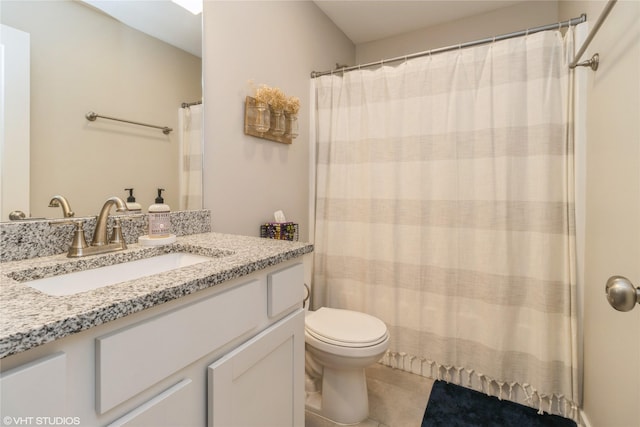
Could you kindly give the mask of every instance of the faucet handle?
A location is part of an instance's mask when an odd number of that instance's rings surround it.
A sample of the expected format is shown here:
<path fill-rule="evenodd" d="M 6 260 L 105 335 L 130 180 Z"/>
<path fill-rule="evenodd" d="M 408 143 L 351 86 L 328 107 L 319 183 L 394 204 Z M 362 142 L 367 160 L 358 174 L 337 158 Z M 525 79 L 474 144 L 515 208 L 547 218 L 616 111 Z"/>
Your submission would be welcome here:
<path fill-rule="evenodd" d="M 71 224 L 75 226 L 72 242 L 68 250 L 67 257 L 73 258 L 83 256 L 88 245 L 85 238 L 83 226 L 84 224 L 83 220 L 77 219 L 72 220 L 70 219 L 62 219 L 60 220 L 55 220 L 49 221 L 49 225 L 54 226 L 69 225 Z"/>
<path fill-rule="evenodd" d="M 75 228 L 72 242 L 67 255 L 69 257 L 79 257 L 84 255 L 84 251 L 88 246 L 84 233 L 83 224 L 84 224 L 82 220 L 74 220 L 70 221 L 75 225 Z"/>
<path fill-rule="evenodd" d="M 120 218 L 114 218 L 115 223 L 112 228 L 112 232 L 109 243 L 116 243 L 121 245 L 122 249 L 126 249 L 126 243 L 122 233 L 121 220 Z"/>

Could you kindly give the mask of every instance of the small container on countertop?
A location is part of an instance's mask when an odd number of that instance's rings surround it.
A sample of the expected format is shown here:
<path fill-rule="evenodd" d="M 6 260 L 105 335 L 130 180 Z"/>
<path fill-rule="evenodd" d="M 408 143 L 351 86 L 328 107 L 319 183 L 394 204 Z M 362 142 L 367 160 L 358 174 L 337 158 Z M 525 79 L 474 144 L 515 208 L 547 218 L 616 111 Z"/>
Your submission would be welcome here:
<path fill-rule="evenodd" d="M 148 212 L 148 222 L 149 224 L 148 235 L 142 236 L 139 237 L 138 242 L 144 246 L 157 246 L 170 244 L 176 241 L 176 235 L 170 233 L 171 229 L 170 216 L 170 209 L 169 205 L 165 204 L 161 193 L 165 190 L 158 187 L 158 195 L 155 200 L 155 203 L 150 206 Z"/>

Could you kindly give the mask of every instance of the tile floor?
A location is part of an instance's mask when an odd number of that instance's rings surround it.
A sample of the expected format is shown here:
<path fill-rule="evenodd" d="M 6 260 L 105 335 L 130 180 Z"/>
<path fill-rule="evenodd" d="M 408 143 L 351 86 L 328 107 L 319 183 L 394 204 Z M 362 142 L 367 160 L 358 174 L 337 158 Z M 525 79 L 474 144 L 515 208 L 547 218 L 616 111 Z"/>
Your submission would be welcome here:
<path fill-rule="evenodd" d="M 433 380 L 378 364 L 366 369 L 370 411 L 369 419 L 357 425 L 359 427 L 420 427 L 433 382 Z M 333 427 L 338 425 L 309 412 L 306 412 L 305 421 L 305 427 Z"/>

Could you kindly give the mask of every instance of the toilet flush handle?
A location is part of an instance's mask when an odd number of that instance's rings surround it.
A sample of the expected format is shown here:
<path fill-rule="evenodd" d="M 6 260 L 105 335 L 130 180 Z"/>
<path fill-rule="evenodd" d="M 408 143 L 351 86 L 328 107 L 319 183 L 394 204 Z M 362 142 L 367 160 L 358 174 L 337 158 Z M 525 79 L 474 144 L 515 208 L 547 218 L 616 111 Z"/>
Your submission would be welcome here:
<path fill-rule="evenodd" d="M 305 283 L 304 282 L 304 286 L 306 290 L 306 295 L 303 300 L 303 308 L 307 307 L 306 306 L 306 302 L 309 300 L 310 296 L 310 290 L 309 286 Z"/>

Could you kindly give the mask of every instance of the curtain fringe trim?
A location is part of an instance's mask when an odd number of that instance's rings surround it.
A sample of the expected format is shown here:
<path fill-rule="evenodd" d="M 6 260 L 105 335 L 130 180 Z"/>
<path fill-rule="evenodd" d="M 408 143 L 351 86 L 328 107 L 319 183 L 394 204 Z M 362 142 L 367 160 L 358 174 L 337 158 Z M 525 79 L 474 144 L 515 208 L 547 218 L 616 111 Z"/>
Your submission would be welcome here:
<path fill-rule="evenodd" d="M 500 400 L 504 399 L 529 406 L 538 410 L 538 414 L 549 413 L 569 418 L 581 425 L 578 406 L 562 394 L 556 393 L 549 394 L 541 393 L 528 383 L 508 382 L 500 381 L 483 374 L 467 368 L 441 364 L 435 361 L 402 352 L 387 351 L 379 362 L 383 365 L 436 380 L 440 380 L 458 385 L 481 392 L 487 395 L 496 397 Z M 524 398 L 518 402 L 516 395 L 519 389 L 523 392 Z M 479 388 L 473 386 L 475 377 L 479 382 Z"/>

